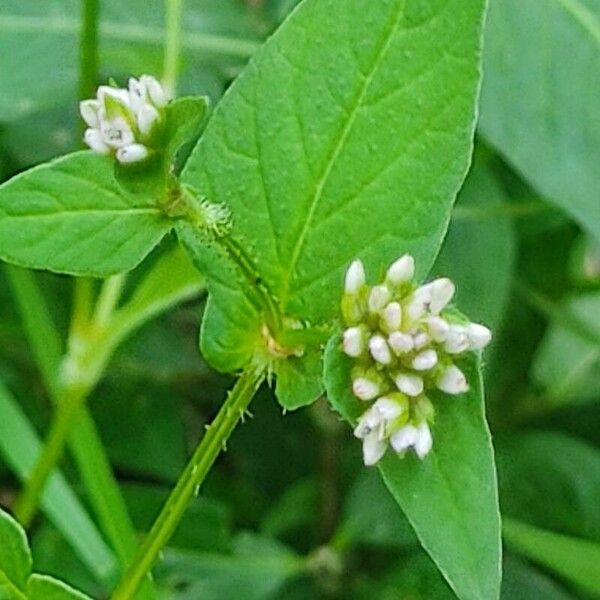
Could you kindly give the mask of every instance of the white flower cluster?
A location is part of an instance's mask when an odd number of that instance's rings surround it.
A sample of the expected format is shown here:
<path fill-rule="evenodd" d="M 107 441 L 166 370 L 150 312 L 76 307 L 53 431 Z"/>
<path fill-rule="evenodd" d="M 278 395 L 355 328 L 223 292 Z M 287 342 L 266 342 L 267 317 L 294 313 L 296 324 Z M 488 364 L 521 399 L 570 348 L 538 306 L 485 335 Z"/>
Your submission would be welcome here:
<path fill-rule="evenodd" d="M 84 141 L 94 151 L 104 155 L 114 154 L 119 162 L 123 164 L 136 163 L 144 160 L 150 155 L 152 146 L 156 143 L 164 122 L 164 109 L 169 101 L 160 83 L 152 76 L 142 75 L 139 80 L 130 77 L 128 90 L 107 86 L 99 86 L 96 99 L 86 100 L 80 103 L 81 116 L 89 127 L 84 133 Z"/>
<path fill-rule="evenodd" d="M 483 349 L 491 341 L 491 331 L 483 325 L 462 322 L 456 317 L 444 311 L 453 297 L 456 288 L 450 279 L 444 277 L 418 287 L 413 281 L 415 269 L 414 259 L 406 254 L 390 265 L 383 283 L 371 287 L 366 284 L 364 268 L 360 260 L 353 261 L 346 274 L 342 313 L 347 328 L 343 334 L 343 351 L 356 361 L 352 371 L 352 388 L 354 396 L 370 404 L 360 419 L 354 432 L 355 436 L 363 441 L 363 456 L 366 465 L 372 465 L 379 461 L 390 445 L 400 456 L 412 448 L 422 460 L 432 448 L 432 437 L 429 425 L 433 420 L 434 408 L 426 393 L 435 388 L 451 395 L 465 393 L 469 388 L 465 375 L 453 362 L 463 352 Z"/>

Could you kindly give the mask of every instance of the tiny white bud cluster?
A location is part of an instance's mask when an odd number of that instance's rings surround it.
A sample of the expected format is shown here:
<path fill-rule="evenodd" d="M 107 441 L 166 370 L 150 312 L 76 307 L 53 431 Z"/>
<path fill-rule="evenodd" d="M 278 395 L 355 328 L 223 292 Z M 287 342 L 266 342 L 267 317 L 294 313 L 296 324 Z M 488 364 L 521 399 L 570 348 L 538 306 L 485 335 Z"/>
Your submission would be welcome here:
<path fill-rule="evenodd" d="M 364 464 L 372 465 L 379 461 L 389 446 L 401 456 L 411 448 L 421 460 L 429 453 L 433 443 L 430 427 L 435 412 L 428 394 L 435 389 L 451 395 L 461 394 L 469 390 L 466 376 L 454 362 L 464 352 L 482 350 L 491 341 L 491 331 L 483 325 L 465 322 L 446 311 L 455 293 L 454 283 L 449 278 L 440 278 L 420 286 L 414 284 L 415 263 L 411 255 L 403 255 L 389 267 L 384 282 L 371 287 L 367 285 L 364 267 L 359 259 L 353 262 L 346 273 L 342 312 L 347 329 L 343 333 L 342 350 L 356 362 L 352 372 L 352 392 L 359 400 L 372 403 L 359 420 L 354 433 L 363 443 Z"/>
<path fill-rule="evenodd" d="M 96 99 L 85 100 L 80 103 L 80 114 L 88 126 L 84 136 L 84 141 L 92 150 L 100 154 L 114 155 L 121 164 L 139 163 L 149 157 L 164 125 L 164 112 L 168 99 L 160 83 L 153 76 L 143 75 L 138 79 L 130 78 L 128 90 L 107 86 L 99 86 Z"/>

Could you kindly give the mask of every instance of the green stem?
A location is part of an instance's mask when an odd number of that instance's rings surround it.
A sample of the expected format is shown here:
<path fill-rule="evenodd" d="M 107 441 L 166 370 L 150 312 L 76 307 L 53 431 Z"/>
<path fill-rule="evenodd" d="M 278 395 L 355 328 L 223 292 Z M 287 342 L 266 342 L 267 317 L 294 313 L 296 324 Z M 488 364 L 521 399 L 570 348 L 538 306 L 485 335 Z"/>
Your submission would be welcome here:
<path fill-rule="evenodd" d="M 69 337 L 81 336 L 88 325 L 94 298 L 94 283 L 92 279 L 88 278 L 73 278 L 73 294 L 72 317 L 70 326 Z"/>
<path fill-rule="evenodd" d="M 71 388 L 64 395 L 60 405 L 57 409 L 52 424 L 41 453 L 38 457 L 33 469 L 28 477 L 25 489 L 15 504 L 13 512 L 24 528 L 28 528 L 35 514 L 48 477 L 62 456 L 65 441 L 80 407 L 83 396 L 81 389 Z"/>
<path fill-rule="evenodd" d="M 126 279 L 126 274 L 117 274 L 105 280 L 102 286 L 94 312 L 93 323 L 95 327 L 102 328 L 107 326 L 116 307 L 120 299 Z"/>
<path fill-rule="evenodd" d="M 98 57 L 98 42 L 99 0 L 83 0 L 82 24 L 80 34 L 79 57 L 79 97 L 83 99 L 94 96 L 97 83 L 99 62 Z"/>
<path fill-rule="evenodd" d="M 182 42 L 182 28 L 183 0 L 165 0 L 165 13 L 166 17 L 165 28 L 165 38 L 164 61 L 163 84 L 169 96 L 174 97 L 176 93 L 177 79 L 179 67 Z"/>
<path fill-rule="evenodd" d="M 264 378 L 264 369 L 251 368 L 243 373 L 240 377 L 205 434 L 181 476 L 135 558 L 111 597 L 112 600 L 128 600 L 132 598 L 141 582 L 152 567 L 161 550 L 168 542 L 180 521 L 190 501 L 199 488 L 247 407 Z"/>

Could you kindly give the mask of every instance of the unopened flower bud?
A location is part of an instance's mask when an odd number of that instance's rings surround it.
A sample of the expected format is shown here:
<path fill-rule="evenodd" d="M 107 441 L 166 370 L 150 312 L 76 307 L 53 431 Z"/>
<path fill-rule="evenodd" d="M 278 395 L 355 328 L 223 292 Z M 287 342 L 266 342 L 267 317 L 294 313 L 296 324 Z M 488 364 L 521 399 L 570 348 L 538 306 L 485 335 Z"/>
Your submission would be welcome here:
<path fill-rule="evenodd" d="M 365 285 L 365 273 L 363 265 L 360 260 L 354 260 L 351 264 L 346 273 L 345 280 L 345 292 L 348 294 L 357 294 L 361 288 Z"/>
<path fill-rule="evenodd" d="M 94 129 L 90 128 L 85 131 L 84 138 L 85 143 L 95 152 L 101 154 L 108 154 L 112 149 L 103 141 L 103 137 L 101 133 L 98 129 Z"/>
<path fill-rule="evenodd" d="M 461 325 L 453 325 L 450 326 L 444 346 L 444 349 L 450 354 L 458 354 L 464 352 L 469 348 L 470 342 L 466 332 L 466 328 Z"/>
<path fill-rule="evenodd" d="M 414 397 L 418 396 L 422 393 L 424 388 L 423 379 L 416 375 L 408 373 L 400 373 L 394 377 L 394 381 L 398 390 L 409 396 Z"/>
<path fill-rule="evenodd" d="M 415 271 L 415 265 L 413 257 L 407 254 L 405 254 L 394 262 L 389 268 L 387 272 L 386 281 L 393 285 L 398 285 L 404 282 L 407 282 L 413 279 Z"/>
<path fill-rule="evenodd" d="M 474 323 L 470 323 L 466 328 L 466 334 L 469 340 L 469 348 L 472 350 L 479 350 L 484 348 L 490 343 L 492 336 L 491 331 L 486 327 L 482 325 Z"/>
<path fill-rule="evenodd" d="M 429 309 L 433 315 L 437 315 L 448 305 L 455 293 L 455 284 L 448 278 L 439 278 L 428 284 L 431 290 Z"/>
<path fill-rule="evenodd" d="M 378 411 L 382 418 L 388 421 L 392 421 L 396 419 L 408 410 L 408 403 L 405 397 L 398 393 L 380 397 L 374 404 L 372 408 Z"/>
<path fill-rule="evenodd" d="M 417 438 L 416 442 L 414 446 L 417 456 L 422 460 L 430 451 L 432 447 L 433 442 L 431 432 L 427 422 L 422 422 L 417 428 Z"/>
<path fill-rule="evenodd" d="M 371 289 L 368 300 L 368 309 L 373 314 L 378 314 L 384 309 L 391 299 L 391 295 L 389 289 L 384 285 L 377 285 Z"/>
<path fill-rule="evenodd" d="M 408 334 L 401 332 L 396 331 L 391 333 L 388 338 L 389 345 L 395 354 L 398 355 L 404 354 L 410 352 L 414 347 L 414 341 L 412 336 Z"/>
<path fill-rule="evenodd" d="M 413 337 L 414 343 L 414 347 L 416 350 L 420 350 L 429 344 L 431 340 L 430 336 L 426 333 L 422 331 L 418 331 Z"/>
<path fill-rule="evenodd" d="M 395 451 L 400 454 L 404 452 L 415 445 L 418 437 L 418 432 L 416 427 L 411 424 L 407 424 L 392 434 L 390 438 L 390 443 Z"/>
<path fill-rule="evenodd" d="M 465 375 L 459 368 L 454 365 L 450 365 L 444 369 L 444 370 L 439 376 L 436 382 L 437 387 L 443 392 L 454 395 L 460 394 L 468 391 L 469 387 Z"/>
<path fill-rule="evenodd" d="M 138 110 L 137 117 L 137 124 L 141 134 L 144 135 L 148 135 L 160 120 L 160 115 L 157 109 L 151 105 L 144 105 Z"/>
<path fill-rule="evenodd" d="M 100 122 L 98 115 L 100 104 L 98 100 L 91 99 L 93 100 L 85 100 L 80 103 L 80 113 L 85 122 L 90 128 L 95 129 L 99 128 Z"/>
<path fill-rule="evenodd" d="M 116 155 L 117 160 L 122 164 L 129 164 L 139 162 L 145 159 L 149 156 L 149 151 L 147 147 L 142 144 L 131 144 L 117 150 Z"/>
<path fill-rule="evenodd" d="M 366 341 L 367 337 L 365 329 L 359 326 L 357 327 L 350 327 L 344 331 L 342 345 L 344 353 L 349 356 L 355 358 L 360 356 L 366 350 Z"/>
<path fill-rule="evenodd" d="M 378 383 L 366 377 L 358 377 L 352 381 L 352 389 L 355 396 L 361 400 L 368 401 L 375 399 L 380 394 L 380 387 Z"/>
<path fill-rule="evenodd" d="M 384 309 L 382 318 L 384 326 L 387 331 L 394 331 L 399 329 L 401 325 L 402 317 L 402 310 L 401 305 L 397 302 L 390 302 Z"/>
<path fill-rule="evenodd" d="M 424 350 L 415 356 L 411 364 L 412 368 L 418 371 L 426 371 L 431 369 L 437 364 L 438 358 L 436 351 L 432 349 Z"/>
<path fill-rule="evenodd" d="M 387 365 L 391 363 L 392 359 L 392 355 L 388 345 L 385 339 L 382 335 L 377 334 L 369 339 L 369 350 L 374 360 L 383 365 Z"/>
<path fill-rule="evenodd" d="M 449 330 L 449 325 L 446 320 L 441 317 L 437 316 L 432 316 L 427 319 L 427 324 L 429 333 L 432 339 L 436 342 L 440 343 L 445 341 L 447 337 Z"/>

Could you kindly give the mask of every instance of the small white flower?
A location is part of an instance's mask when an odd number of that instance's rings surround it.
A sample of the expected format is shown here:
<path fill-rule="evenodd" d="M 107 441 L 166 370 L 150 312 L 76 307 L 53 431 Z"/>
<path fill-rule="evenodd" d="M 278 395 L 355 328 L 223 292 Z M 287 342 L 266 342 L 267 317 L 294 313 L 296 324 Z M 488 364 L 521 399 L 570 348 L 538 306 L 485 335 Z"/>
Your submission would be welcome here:
<path fill-rule="evenodd" d="M 413 257 L 407 254 L 405 254 L 394 262 L 388 269 L 386 278 L 389 283 L 395 285 L 410 281 L 414 277 L 415 269 L 415 265 Z"/>
<path fill-rule="evenodd" d="M 388 338 L 388 342 L 394 353 L 398 355 L 407 353 L 414 349 L 414 341 L 412 336 L 408 334 L 401 332 L 396 331 L 390 334 Z"/>
<path fill-rule="evenodd" d="M 397 389 L 409 396 L 414 397 L 418 396 L 422 393 L 424 388 L 423 379 L 417 375 L 406 373 L 399 373 L 394 379 Z"/>
<path fill-rule="evenodd" d="M 378 411 L 382 418 L 389 422 L 395 420 L 405 412 L 406 407 L 391 396 L 382 396 L 374 403 L 373 408 Z"/>
<path fill-rule="evenodd" d="M 365 348 L 366 335 L 362 327 L 352 327 L 344 330 L 342 345 L 344 353 L 351 357 L 357 358 L 364 352 Z"/>
<path fill-rule="evenodd" d="M 380 392 L 380 387 L 378 383 L 365 377 L 358 377 L 352 381 L 352 389 L 355 396 L 361 400 L 367 401 L 372 400 L 378 396 Z"/>
<path fill-rule="evenodd" d="M 391 363 L 392 359 L 392 355 L 388 345 L 385 339 L 382 335 L 377 334 L 369 339 L 369 350 L 374 360 L 383 365 L 387 365 Z"/>
<path fill-rule="evenodd" d="M 365 466 L 374 466 L 383 456 L 387 448 L 387 440 L 381 438 L 377 431 L 372 431 L 371 433 L 363 438 L 363 459 Z"/>
<path fill-rule="evenodd" d="M 399 329 L 401 325 L 402 317 L 402 309 L 400 303 L 396 302 L 391 302 L 383 309 L 383 322 L 385 326 L 388 331 L 394 331 Z"/>
<path fill-rule="evenodd" d="M 427 371 L 433 368 L 437 364 L 438 358 L 436 351 L 432 349 L 424 350 L 415 356 L 411 364 L 412 368 L 418 371 Z"/>
<path fill-rule="evenodd" d="M 466 351 L 469 347 L 470 343 L 465 326 L 454 324 L 450 325 L 446 340 L 444 344 L 444 349 L 450 354 L 458 354 Z"/>
<path fill-rule="evenodd" d="M 129 164 L 139 162 L 147 158 L 149 154 L 149 151 L 147 147 L 141 144 L 137 144 L 133 143 L 123 148 L 119 148 L 116 153 L 117 160 L 122 164 Z"/>
<path fill-rule="evenodd" d="M 154 106 L 150 105 L 142 105 L 137 112 L 137 125 L 139 130 L 142 135 L 148 135 L 160 120 L 160 114 Z"/>
<path fill-rule="evenodd" d="M 404 426 L 392 434 L 390 441 L 393 448 L 399 454 L 406 452 L 408 449 L 413 448 L 420 459 L 422 459 L 431 451 L 433 441 L 429 427 L 425 421 L 417 426 L 410 424 Z"/>
<path fill-rule="evenodd" d="M 430 283 L 431 289 L 431 301 L 429 307 L 430 311 L 435 315 L 437 315 L 446 307 L 453 297 L 455 292 L 455 284 L 448 278 L 439 278 Z"/>
<path fill-rule="evenodd" d="M 470 323 L 466 328 L 466 334 L 469 340 L 469 349 L 474 350 L 479 350 L 485 348 L 490 343 L 492 336 L 491 331 L 485 326 L 475 323 Z"/>
<path fill-rule="evenodd" d="M 365 284 L 365 273 L 363 263 L 359 260 L 354 260 L 351 264 L 346 273 L 345 280 L 345 292 L 348 294 L 356 294 Z"/>
<path fill-rule="evenodd" d="M 449 325 L 446 320 L 441 317 L 437 316 L 432 316 L 427 319 L 427 324 L 429 333 L 432 339 L 436 342 L 440 343 L 445 341 L 448 335 L 449 329 Z"/>
<path fill-rule="evenodd" d="M 408 317 L 410 321 L 416 321 L 426 314 L 430 301 L 430 290 L 421 288 L 417 288 L 410 297 L 405 307 L 405 313 Z"/>
<path fill-rule="evenodd" d="M 384 309 L 391 299 L 391 295 L 389 289 L 384 285 L 377 285 L 372 288 L 368 300 L 368 309 L 373 314 L 378 314 Z"/>
<path fill-rule="evenodd" d="M 430 336 L 426 332 L 420 331 L 413 335 L 414 347 L 415 349 L 419 350 L 423 348 L 428 345 L 431 340 Z"/>
<path fill-rule="evenodd" d="M 459 368 L 453 365 L 447 367 L 439 376 L 436 382 L 437 387 L 443 392 L 454 395 L 460 394 L 468 391 L 469 387 L 467 380 L 463 372 Z"/>
<path fill-rule="evenodd" d="M 100 120 L 98 114 L 100 108 L 100 104 L 98 100 L 91 99 L 93 100 L 85 100 L 80 103 L 80 113 L 82 117 L 88 126 L 93 129 L 98 129 L 100 124 Z"/>
<path fill-rule="evenodd" d="M 101 120 L 100 127 L 104 142 L 109 146 L 115 149 L 122 148 L 131 144 L 134 142 L 134 134 L 128 122 L 122 117 L 116 117 L 111 120 L 105 119 Z"/>
<path fill-rule="evenodd" d="M 85 143 L 95 152 L 101 154 L 109 154 L 111 150 L 110 146 L 105 143 L 101 132 L 97 129 L 90 128 L 85 131 L 84 138 Z"/>

